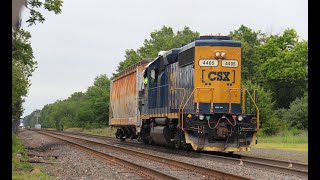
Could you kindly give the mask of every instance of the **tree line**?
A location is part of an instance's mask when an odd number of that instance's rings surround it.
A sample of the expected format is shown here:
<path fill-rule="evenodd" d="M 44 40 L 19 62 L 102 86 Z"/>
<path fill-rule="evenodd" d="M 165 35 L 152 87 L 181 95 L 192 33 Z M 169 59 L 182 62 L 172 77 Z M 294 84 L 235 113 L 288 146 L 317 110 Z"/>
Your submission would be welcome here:
<path fill-rule="evenodd" d="M 31 85 L 30 78 L 32 74 L 37 67 L 37 62 L 33 55 L 33 51 L 30 40 L 31 36 L 31 33 L 20 27 L 12 28 L 12 131 L 17 132 L 18 127 L 20 123 L 20 119 L 22 115 L 24 110 L 22 106 L 24 101 L 24 97 L 27 96 L 28 90 Z M 44 23 L 45 18 L 40 12 L 41 8 L 42 9 L 53 12 L 60 15 L 63 2 L 62 0 L 52 0 L 48 1 L 34 0 L 27 0 L 25 6 L 30 12 L 29 16 L 25 22 L 30 26 L 36 25 L 38 23 Z"/>
<path fill-rule="evenodd" d="M 242 45 L 242 87 L 258 89 L 258 97 L 257 101 L 260 111 L 261 128 L 264 133 L 269 134 L 275 134 L 281 130 L 291 128 L 308 129 L 308 41 L 299 39 L 297 32 L 293 29 L 286 29 L 282 33 L 274 35 L 260 31 L 255 31 L 248 27 L 242 25 L 237 29 L 228 34 L 232 39 L 241 41 Z M 145 39 L 142 46 L 136 50 L 132 49 L 126 49 L 124 60 L 120 62 L 115 73 L 110 78 L 105 75 L 100 75 L 96 77 L 93 85 L 88 88 L 86 92 L 75 92 L 67 99 L 63 100 L 59 100 L 51 104 L 47 104 L 41 110 L 36 110 L 28 116 L 24 117 L 23 121 L 26 126 L 34 126 L 36 118 L 35 117 L 36 112 L 40 112 L 39 122 L 44 127 L 56 128 L 61 130 L 72 127 L 91 128 L 103 127 L 108 126 L 110 81 L 117 73 L 141 60 L 145 58 L 156 58 L 160 50 L 168 50 L 179 47 L 190 42 L 199 36 L 199 32 L 193 31 L 188 27 L 184 27 L 181 31 L 174 32 L 171 27 L 163 26 L 162 28 L 150 33 L 150 39 Z"/>
<path fill-rule="evenodd" d="M 109 99 L 110 89 L 109 91 L 110 82 L 109 78 L 105 75 L 100 75 L 95 78 L 93 85 L 89 87 L 85 92 L 77 92 L 73 93 L 70 97 L 64 100 L 58 100 L 54 103 L 45 105 L 41 110 L 35 110 L 29 115 L 23 118 L 23 121 L 26 126 L 34 127 L 37 119 L 37 115 L 39 115 L 38 120 L 42 127 L 47 128 L 55 128 L 61 130 L 68 128 L 74 127 L 87 128 L 92 128 L 105 127 L 109 124 L 107 123 L 108 119 Z"/>

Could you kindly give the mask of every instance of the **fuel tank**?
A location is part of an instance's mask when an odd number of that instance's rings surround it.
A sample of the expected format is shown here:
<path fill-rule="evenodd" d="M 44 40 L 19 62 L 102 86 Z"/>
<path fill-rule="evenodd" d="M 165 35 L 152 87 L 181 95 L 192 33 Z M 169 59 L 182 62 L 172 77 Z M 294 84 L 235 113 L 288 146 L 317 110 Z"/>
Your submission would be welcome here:
<path fill-rule="evenodd" d="M 170 131 L 168 126 L 156 126 L 151 128 L 150 135 L 152 139 L 155 144 L 163 145 L 167 145 L 171 144 L 171 140 L 173 137 L 173 133 Z"/>

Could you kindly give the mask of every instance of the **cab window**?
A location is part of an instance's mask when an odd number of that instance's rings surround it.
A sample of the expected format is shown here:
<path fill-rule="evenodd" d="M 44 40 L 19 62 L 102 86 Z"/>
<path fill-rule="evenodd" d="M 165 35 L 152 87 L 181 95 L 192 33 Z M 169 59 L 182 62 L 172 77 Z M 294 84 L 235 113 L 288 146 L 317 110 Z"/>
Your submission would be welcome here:
<path fill-rule="evenodd" d="M 150 73 L 151 81 L 152 83 L 156 83 L 158 78 L 158 69 L 157 68 L 153 68 L 153 70 L 152 68 Z"/>

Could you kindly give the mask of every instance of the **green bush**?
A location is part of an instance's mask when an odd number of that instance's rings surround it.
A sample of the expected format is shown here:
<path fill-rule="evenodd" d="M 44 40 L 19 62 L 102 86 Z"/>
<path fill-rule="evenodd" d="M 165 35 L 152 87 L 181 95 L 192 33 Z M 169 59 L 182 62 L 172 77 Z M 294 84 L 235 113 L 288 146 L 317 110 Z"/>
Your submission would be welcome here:
<path fill-rule="evenodd" d="M 302 97 L 297 99 L 290 103 L 290 108 L 285 112 L 283 116 L 285 120 L 289 123 L 291 127 L 299 129 L 307 129 L 308 127 L 308 95 L 306 92 L 305 95 Z"/>
<path fill-rule="evenodd" d="M 279 121 L 273 110 L 274 103 L 272 100 L 272 92 L 263 88 L 257 84 L 255 84 L 250 81 L 241 81 L 243 82 L 242 87 L 251 90 L 257 89 L 257 105 L 259 109 L 260 115 L 260 124 L 261 130 L 259 131 L 263 131 L 266 135 L 271 135 L 275 134 L 279 132 L 281 123 Z"/>
<path fill-rule="evenodd" d="M 290 126 L 288 122 L 284 117 L 284 115 L 287 111 L 286 109 L 282 108 L 279 109 L 274 111 L 274 114 L 279 121 L 280 125 L 281 132 L 282 131 L 288 131 L 290 128 Z"/>
<path fill-rule="evenodd" d="M 261 128 L 263 132 L 267 135 L 274 135 L 280 131 L 280 123 L 278 119 L 274 116 L 273 117 L 272 116 L 270 120 L 269 118 L 266 122 L 263 123 L 265 124 L 262 124 L 262 128 Z"/>
<path fill-rule="evenodd" d="M 89 123 L 87 123 L 84 127 L 84 129 L 93 129 L 102 128 L 106 128 L 106 125 L 102 125 L 101 123 L 93 122 Z"/>
<path fill-rule="evenodd" d="M 266 137 L 269 135 L 266 135 L 262 127 L 257 133 L 257 137 Z"/>
<path fill-rule="evenodd" d="M 303 130 L 298 129 L 294 128 L 292 129 L 290 129 L 289 132 L 294 136 L 295 136 L 299 135 L 303 133 Z"/>

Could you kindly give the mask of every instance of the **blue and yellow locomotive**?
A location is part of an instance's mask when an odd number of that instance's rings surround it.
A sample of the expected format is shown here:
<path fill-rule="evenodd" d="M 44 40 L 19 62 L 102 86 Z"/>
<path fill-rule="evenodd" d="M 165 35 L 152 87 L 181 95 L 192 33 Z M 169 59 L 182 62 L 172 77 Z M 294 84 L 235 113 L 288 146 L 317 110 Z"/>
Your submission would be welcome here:
<path fill-rule="evenodd" d="M 241 88 L 241 43 L 224 36 L 201 36 L 183 47 L 169 50 L 149 63 L 142 61 L 121 73 L 111 84 L 110 113 L 110 125 L 118 127 L 116 136 L 122 140 L 126 138 L 136 138 L 148 144 L 155 144 L 176 147 L 182 149 L 198 151 L 223 151 L 227 152 L 242 151 L 249 151 L 251 146 L 256 144 L 256 134 L 259 128 L 259 110 L 256 104 L 256 92 Z M 124 84 L 125 88 L 114 88 L 112 84 Z M 130 75 L 132 83 L 120 83 L 127 81 Z M 128 102 L 132 102 L 132 108 L 128 106 Z M 118 107 L 123 110 L 116 113 Z M 130 96 L 132 100 L 125 100 Z"/>

